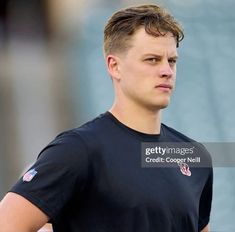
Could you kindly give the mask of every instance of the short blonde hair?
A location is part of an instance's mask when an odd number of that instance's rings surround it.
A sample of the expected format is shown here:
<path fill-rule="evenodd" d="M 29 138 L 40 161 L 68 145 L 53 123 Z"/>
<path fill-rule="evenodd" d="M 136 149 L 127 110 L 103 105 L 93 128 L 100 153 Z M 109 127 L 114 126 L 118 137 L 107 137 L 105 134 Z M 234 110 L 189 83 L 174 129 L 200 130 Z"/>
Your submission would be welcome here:
<path fill-rule="evenodd" d="M 104 52 L 105 56 L 117 52 L 125 52 L 130 46 L 130 40 L 134 34 L 140 27 L 144 27 L 146 32 L 150 35 L 155 36 L 164 36 L 167 32 L 171 32 L 175 38 L 177 47 L 179 46 L 179 42 L 183 40 L 184 36 L 183 30 L 180 24 L 176 21 L 174 17 L 164 9 L 156 5 L 138 5 L 140 6 L 129 7 L 118 11 L 111 16 L 106 25 L 104 31 Z"/>

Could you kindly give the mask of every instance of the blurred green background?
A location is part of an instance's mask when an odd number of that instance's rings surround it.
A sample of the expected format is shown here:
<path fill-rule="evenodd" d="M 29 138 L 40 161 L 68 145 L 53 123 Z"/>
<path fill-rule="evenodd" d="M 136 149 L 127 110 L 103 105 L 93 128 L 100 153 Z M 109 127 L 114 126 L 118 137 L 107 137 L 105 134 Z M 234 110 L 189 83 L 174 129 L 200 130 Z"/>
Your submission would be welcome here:
<path fill-rule="evenodd" d="M 67 129 L 79 126 L 84 122 L 107 110 L 112 105 L 113 95 L 112 83 L 106 72 L 102 51 L 103 28 L 106 21 L 114 11 L 120 8 L 135 4 L 150 3 L 158 3 L 168 8 L 183 25 L 185 30 L 185 38 L 179 49 L 180 60 L 178 64 L 177 87 L 169 107 L 164 113 L 162 121 L 194 139 L 203 142 L 235 142 L 235 79 L 234 75 L 235 61 L 235 17 L 234 13 L 235 1 L 231 0 L 186 0 L 140 1 L 118 0 L 114 1 L 104 0 L 50 0 L 38 1 L 22 0 L 12 1 L 0 0 L 0 150 L 0 197 L 2 197 L 22 173 L 36 158 L 40 150 L 60 132 Z M 211 231 L 231 232 L 235 230 L 235 168 L 222 167 L 214 169 L 214 194 L 211 221 Z M 233 161 L 235 165 L 235 155 Z"/>

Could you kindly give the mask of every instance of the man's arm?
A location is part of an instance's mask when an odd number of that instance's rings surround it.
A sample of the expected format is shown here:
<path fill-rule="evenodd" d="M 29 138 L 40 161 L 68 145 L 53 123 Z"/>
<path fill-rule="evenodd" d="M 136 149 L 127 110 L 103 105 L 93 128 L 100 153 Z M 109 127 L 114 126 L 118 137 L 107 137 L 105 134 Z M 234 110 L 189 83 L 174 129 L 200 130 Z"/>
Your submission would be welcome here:
<path fill-rule="evenodd" d="M 209 223 L 207 226 L 203 228 L 204 229 L 200 231 L 202 232 L 209 232 Z"/>
<path fill-rule="evenodd" d="M 47 215 L 45 214 L 38 208 L 26 199 L 18 194 L 12 193 L 11 192 L 7 194 L 6 195 L 0 203 L 0 232 L 14 232 L 18 231 L 23 232 L 35 232 L 41 228 L 49 219 Z"/>

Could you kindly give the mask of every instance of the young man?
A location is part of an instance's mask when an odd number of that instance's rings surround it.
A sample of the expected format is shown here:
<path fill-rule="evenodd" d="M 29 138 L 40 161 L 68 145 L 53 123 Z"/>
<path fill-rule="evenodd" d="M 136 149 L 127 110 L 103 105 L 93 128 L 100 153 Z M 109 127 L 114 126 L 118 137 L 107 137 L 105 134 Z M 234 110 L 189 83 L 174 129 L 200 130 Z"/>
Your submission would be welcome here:
<path fill-rule="evenodd" d="M 62 133 L 41 152 L 36 162 L 3 199 L 0 206 L 0 232 L 13 232 L 17 231 L 26 232 L 36 231 L 49 220 L 53 225 L 54 232 L 96 231 L 101 232 L 145 232 L 150 231 L 173 232 L 196 232 L 200 231 L 207 232 L 211 206 L 212 192 L 212 167 L 188 169 L 188 166 L 171 168 L 145 168 L 141 166 L 141 146 L 143 142 L 193 142 L 189 138 L 161 123 L 161 110 L 168 106 L 172 92 L 175 86 L 176 73 L 177 49 L 179 43 L 183 38 L 183 33 L 180 26 L 171 15 L 156 5 L 142 5 L 121 10 L 114 14 L 107 23 L 104 33 L 104 51 L 108 71 L 112 79 L 115 92 L 115 100 L 110 110 L 82 126 L 78 128 Z M 210 159 L 208 153 L 203 150 L 203 155 Z"/>

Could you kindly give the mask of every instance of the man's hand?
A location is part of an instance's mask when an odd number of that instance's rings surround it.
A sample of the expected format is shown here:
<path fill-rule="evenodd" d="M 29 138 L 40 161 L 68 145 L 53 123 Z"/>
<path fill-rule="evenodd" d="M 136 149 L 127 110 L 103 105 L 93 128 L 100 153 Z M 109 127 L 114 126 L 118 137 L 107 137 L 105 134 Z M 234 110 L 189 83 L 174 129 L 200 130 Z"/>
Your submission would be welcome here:
<path fill-rule="evenodd" d="M 46 214 L 45 214 L 38 208 L 26 199 L 23 197 L 17 194 L 13 193 L 8 193 L 3 199 L 0 203 L 0 232 L 14 232 L 18 231 L 25 232 L 35 232 L 39 230 L 49 219 Z"/>

